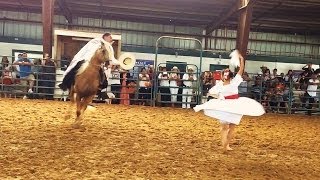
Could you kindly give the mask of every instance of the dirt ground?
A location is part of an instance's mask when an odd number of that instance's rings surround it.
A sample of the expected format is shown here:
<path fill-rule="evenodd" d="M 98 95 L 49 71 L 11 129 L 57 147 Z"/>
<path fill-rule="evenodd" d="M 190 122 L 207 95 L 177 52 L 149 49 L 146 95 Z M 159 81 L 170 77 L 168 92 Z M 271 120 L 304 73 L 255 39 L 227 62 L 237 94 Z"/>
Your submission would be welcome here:
<path fill-rule="evenodd" d="M 67 102 L 11 99 L 0 99 L 0 179 L 320 179 L 320 172 L 320 139 L 320 117 L 316 116 L 267 114 L 261 117 L 244 117 L 241 123 L 237 128 L 236 136 L 232 144 L 234 151 L 227 153 L 223 153 L 220 147 L 219 123 L 201 113 L 195 113 L 191 110 L 160 108 L 98 104 L 96 111 L 86 113 L 84 125 L 87 129 L 74 129 L 70 127 L 74 119 L 64 120 L 64 112 L 68 106 Z"/>

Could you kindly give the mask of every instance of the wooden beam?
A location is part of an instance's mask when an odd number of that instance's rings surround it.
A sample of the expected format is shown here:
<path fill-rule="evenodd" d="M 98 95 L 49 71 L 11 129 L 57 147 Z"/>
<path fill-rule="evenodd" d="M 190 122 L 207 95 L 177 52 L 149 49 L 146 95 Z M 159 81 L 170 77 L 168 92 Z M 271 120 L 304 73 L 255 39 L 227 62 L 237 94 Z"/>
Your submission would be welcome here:
<path fill-rule="evenodd" d="M 97 18 L 98 17 L 106 19 L 122 20 L 127 21 L 139 22 L 154 23 L 177 25 L 188 26 L 202 26 L 208 23 L 208 21 L 200 19 L 198 19 L 192 18 L 194 19 L 186 18 L 182 18 L 178 17 L 175 19 L 169 16 L 165 16 L 165 17 L 157 15 L 151 15 L 151 14 L 147 16 L 146 14 L 131 13 L 127 12 L 128 13 L 118 12 L 113 12 L 109 11 L 105 14 L 102 15 L 97 13 L 96 11 L 88 11 L 76 9 L 76 13 L 73 14 L 75 15 L 83 17 L 93 17 Z"/>
<path fill-rule="evenodd" d="M 245 58 L 246 57 L 247 49 L 249 38 L 250 29 L 252 17 L 252 11 L 253 7 L 249 0 L 240 0 L 239 3 L 239 7 L 241 7 L 246 6 L 245 10 L 241 12 L 240 13 L 238 24 L 237 32 L 236 49 L 238 49 L 243 57 Z"/>
<path fill-rule="evenodd" d="M 260 14 L 253 19 L 252 22 L 256 22 L 254 21 L 261 19 L 262 17 L 266 17 L 268 15 L 272 13 L 274 13 L 274 12 L 277 8 L 281 7 L 282 3 L 282 2 L 279 1 L 277 4 L 264 11 L 260 12 L 262 13 Z"/>
<path fill-rule="evenodd" d="M 54 8 L 54 4 L 55 0 L 42 0 L 42 16 L 43 34 L 43 54 L 46 53 L 48 53 L 52 58 L 52 54 L 53 36 L 53 24 Z"/>
<path fill-rule="evenodd" d="M 208 35 L 212 33 L 215 29 L 219 28 L 221 24 L 225 22 L 227 20 L 234 15 L 238 13 L 242 13 L 247 7 L 247 6 L 251 6 L 251 7 L 258 1 L 256 0 L 247 0 L 247 2 L 240 6 L 237 5 L 238 0 L 236 0 L 234 4 L 230 8 L 225 11 L 221 12 L 218 17 L 219 17 L 219 19 L 218 21 L 214 20 L 207 25 L 206 29 L 205 27 L 207 34 L 205 35 Z"/>
<path fill-rule="evenodd" d="M 151 14 L 166 14 L 181 15 L 179 16 L 185 15 L 190 17 L 195 16 L 199 16 L 203 18 L 213 17 L 213 13 L 209 11 L 202 11 L 198 10 L 193 7 L 186 7 L 184 6 L 180 7 L 171 6 L 161 7 L 157 4 L 156 9 L 153 4 L 148 5 L 138 6 L 136 3 L 129 5 L 126 3 L 121 2 L 111 3 L 102 2 L 102 0 L 97 0 L 87 4 L 81 1 L 72 1 L 68 2 L 69 6 L 79 8 L 83 7 L 89 9 L 97 7 L 103 8 L 105 12 L 110 11 L 114 11 L 125 12 L 129 11 L 134 12 L 148 12 Z M 214 9 L 212 6 L 211 11 L 214 11 L 220 9 L 218 8 Z"/>
<path fill-rule="evenodd" d="M 68 7 L 67 2 L 66 4 L 65 0 L 57 0 L 57 3 L 59 8 L 64 16 L 68 22 L 68 24 L 72 24 L 72 14 L 69 8 Z"/>
<path fill-rule="evenodd" d="M 206 27 L 205 30 L 206 28 L 206 35 L 208 35 L 212 33 L 215 29 L 219 28 L 220 25 L 233 15 L 237 12 L 238 6 L 233 6 L 232 8 L 227 10 L 220 13 L 218 17 L 219 17 L 217 21 L 215 20 L 211 21 Z"/>

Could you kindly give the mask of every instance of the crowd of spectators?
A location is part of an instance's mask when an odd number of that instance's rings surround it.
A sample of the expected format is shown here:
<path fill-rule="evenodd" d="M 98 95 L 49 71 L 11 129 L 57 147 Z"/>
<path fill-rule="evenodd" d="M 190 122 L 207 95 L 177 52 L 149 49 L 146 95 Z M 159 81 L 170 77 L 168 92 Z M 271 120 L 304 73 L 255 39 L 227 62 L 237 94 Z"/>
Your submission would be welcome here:
<path fill-rule="evenodd" d="M 188 66 L 184 69 L 179 69 L 177 65 L 168 69 L 168 66 L 159 67 L 157 73 L 153 66 L 139 67 L 138 71 L 125 71 L 116 65 L 109 65 L 105 67 L 106 80 L 105 87 L 101 88 L 97 95 L 97 100 L 105 101 L 109 103 L 116 104 L 152 105 L 155 102 L 157 106 L 172 107 L 190 108 L 194 105 L 202 102 L 196 102 L 199 96 L 205 100 L 209 100 L 211 97 L 207 95 L 208 90 L 215 85 L 216 81 L 220 81 L 220 77 L 219 71 L 214 72 L 206 71 L 198 74 L 192 66 Z M 256 74 L 249 74 L 245 72 L 243 75 L 244 80 L 239 87 L 239 94 L 242 96 L 250 97 L 260 101 L 268 112 L 283 111 L 287 111 L 290 105 L 293 112 L 300 109 L 306 109 L 307 114 L 311 114 L 313 106 L 317 106 L 319 102 L 319 80 L 320 69 L 314 70 L 311 63 L 309 63 L 300 70 L 289 70 L 287 73 L 279 72 L 276 68 L 271 71 L 267 66 L 262 66 L 260 72 Z M 10 63 L 7 57 L 3 56 L 0 68 L 0 72 L 2 83 L 2 90 L 5 97 L 11 96 L 12 92 L 20 90 L 24 98 L 34 97 L 36 93 L 38 98 L 53 99 L 57 66 L 55 61 L 50 58 L 49 54 L 44 54 L 43 59 L 29 59 L 27 53 L 21 53 L 13 63 Z M 66 68 L 67 63 L 61 61 L 61 69 Z M 200 84 L 202 87 L 202 93 L 198 94 Z M 153 101 L 153 97 L 157 98 Z"/>
<path fill-rule="evenodd" d="M 32 98 L 33 96 L 37 96 L 40 98 L 51 99 L 52 101 L 53 97 L 55 84 L 56 72 L 56 64 L 47 53 L 42 59 L 29 59 L 27 52 L 22 52 L 24 53 L 19 54 L 17 59 L 10 63 L 7 57 L 3 55 L 0 68 L 2 95 L 5 97 L 10 97 L 14 94 L 15 95 L 22 95 L 24 99 L 27 98 Z"/>

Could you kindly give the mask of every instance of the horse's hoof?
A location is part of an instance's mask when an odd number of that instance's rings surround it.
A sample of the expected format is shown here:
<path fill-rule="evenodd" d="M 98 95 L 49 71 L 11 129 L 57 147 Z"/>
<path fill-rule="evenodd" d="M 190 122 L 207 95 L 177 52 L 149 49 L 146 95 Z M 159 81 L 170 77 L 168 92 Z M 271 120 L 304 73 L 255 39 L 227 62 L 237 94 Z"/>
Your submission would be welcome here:
<path fill-rule="evenodd" d="M 76 129 L 80 129 L 81 127 L 81 125 L 77 123 L 73 124 L 72 123 L 72 128 Z"/>
<path fill-rule="evenodd" d="M 72 124 L 72 128 L 77 129 L 79 129 L 81 131 L 85 131 L 86 130 L 85 126 L 84 126 L 80 124 L 74 123 L 76 124 Z"/>
<path fill-rule="evenodd" d="M 71 117 L 71 115 L 65 115 L 64 119 L 67 120 L 69 120 Z"/>

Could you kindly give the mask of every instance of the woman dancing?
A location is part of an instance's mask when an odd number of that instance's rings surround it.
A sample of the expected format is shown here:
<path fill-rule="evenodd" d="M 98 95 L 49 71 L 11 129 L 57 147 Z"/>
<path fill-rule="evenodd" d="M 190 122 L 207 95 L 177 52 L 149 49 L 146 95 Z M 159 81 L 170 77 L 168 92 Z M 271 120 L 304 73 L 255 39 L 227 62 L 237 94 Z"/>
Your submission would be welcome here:
<path fill-rule="evenodd" d="M 229 69 L 225 69 L 222 73 L 222 81 L 220 81 L 213 87 L 209 91 L 209 95 L 218 99 L 213 99 L 201 105 L 198 105 L 193 109 L 197 112 L 204 109 L 204 114 L 206 115 L 220 120 L 221 126 L 221 139 L 223 148 L 226 152 L 232 150 L 229 145 L 232 138 L 234 134 L 235 127 L 239 124 L 241 119 L 243 115 L 256 116 L 262 116 L 265 112 L 263 106 L 258 102 L 252 99 L 245 97 L 239 97 L 238 92 L 238 87 L 243 80 L 242 75 L 244 71 L 244 59 L 238 51 L 236 50 L 232 55 L 231 61 L 234 61 L 234 57 L 238 59 L 238 65 L 240 60 L 239 70 L 234 78 L 232 73 Z"/>

